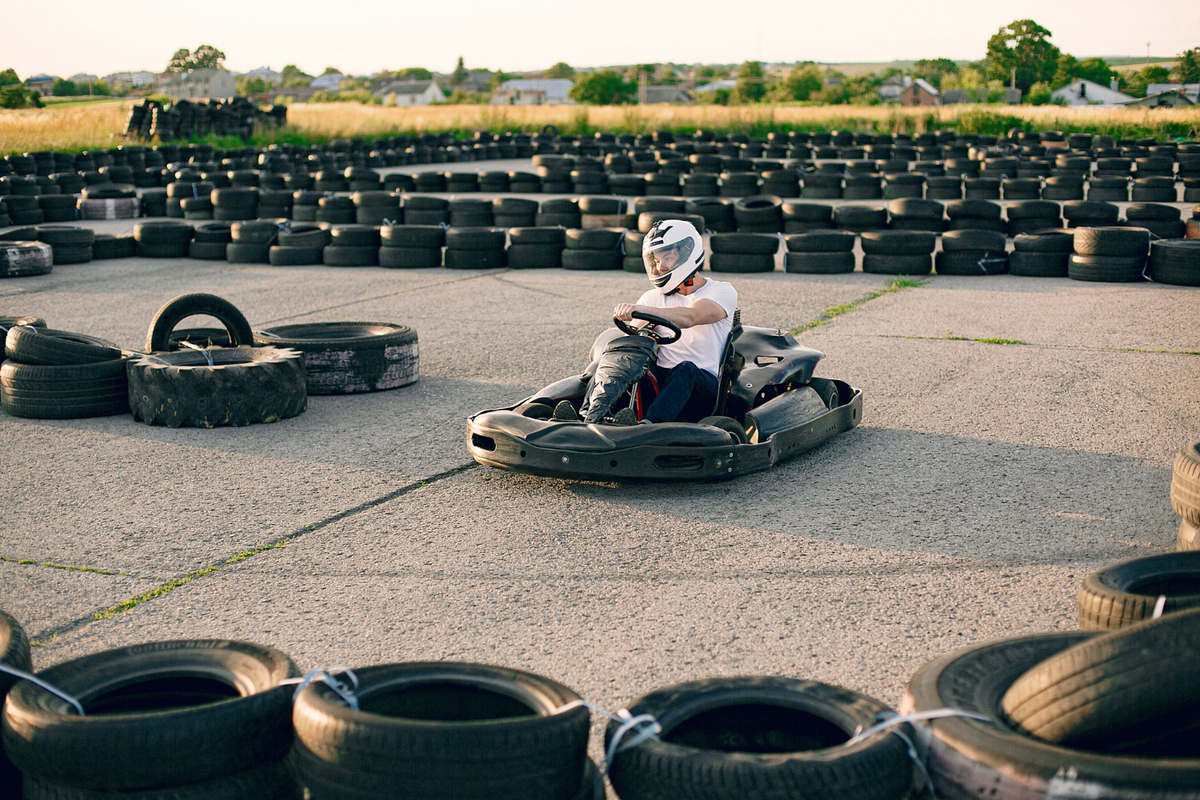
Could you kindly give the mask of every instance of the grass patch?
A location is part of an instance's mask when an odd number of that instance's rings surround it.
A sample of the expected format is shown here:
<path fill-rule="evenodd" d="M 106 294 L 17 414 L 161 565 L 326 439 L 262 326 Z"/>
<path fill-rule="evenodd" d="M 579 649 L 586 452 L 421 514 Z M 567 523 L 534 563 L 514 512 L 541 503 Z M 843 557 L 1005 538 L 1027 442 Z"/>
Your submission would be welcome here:
<path fill-rule="evenodd" d="M 962 341 L 998 345 L 1043 346 L 1020 340 L 997 337 L 981 338 L 954 335 L 948 330 L 941 336 L 898 335 L 876 334 L 880 338 L 900 338 L 916 340 L 955 341 Z"/>
<path fill-rule="evenodd" d="M 30 559 L 16 559 L 0 556 L 0 562 L 9 563 L 20 565 L 26 565 L 71 571 L 114 576 L 128 575 L 117 571 L 110 571 L 91 567 L 59 564 L 52 562 L 40 562 Z"/>
<path fill-rule="evenodd" d="M 1120 352 L 1131 352 L 1153 354 L 1197 355 L 1200 355 L 1200 351 L 1188 351 L 1172 350 L 1150 349 L 1123 348 L 1116 348 Z"/>
<path fill-rule="evenodd" d="M 797 335 L 811 329 L 827 324 L 840 316 L 853 312 L 865 304 L 884 295 L 895 293 L 910 288 L 918 288 L 924 285 L 925 281 L 910 278 L 906 276 L 898 276 L 881 287 L 858 299 L 826 308 L 821 313 L 820 317 L 790 330 L 791 335 Z"/>

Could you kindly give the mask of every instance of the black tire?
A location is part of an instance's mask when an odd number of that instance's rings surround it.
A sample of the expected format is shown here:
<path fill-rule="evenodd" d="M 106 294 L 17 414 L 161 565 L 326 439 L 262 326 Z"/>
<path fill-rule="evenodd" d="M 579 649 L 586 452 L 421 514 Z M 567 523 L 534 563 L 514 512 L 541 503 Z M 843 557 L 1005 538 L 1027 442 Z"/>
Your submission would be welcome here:
<path fill-rule="evenodd" d="M 940 222 L 945 216 L 945 207 L 940 201 L 915 198 L 903 198 L 893 200 L 888 205 L 888 211 L 894 223 L 895 219 L 931 220 Z"/>
<path fill-rule="evenodd" d="M 771 272 L 775 270 L 775 255 L 722 253 L 714 252 L 708 258 L 708 269 L 713 272 L 749 274 Z"/>
<path fill-rule="evenodd" d="M 1074 231 L 1063 229 L 1049 229 L 1019 234 L 1014 237 L 1014 252 L 1037 253 L 1045 254 L 1049 253 L 1067 255 L 1074 252 Z"/>
<path fill-rule="evenodd" d="M 218 320 L 229 333 L 233 346 L 252 345 L 253 333 L 250 325 L 243 314 L 229 301 L 211 294 L 195 293 L 178 296 L 159 309 L 153 318 L 147 334 L 146 351 L 150 353 L 168 350 L 171 333 L 179 322 L 188 316 L 199 315 L 210 316 Z"/>
<path fill-rule="evenodd" d="M 999 204 L 987 200 L 975 199 L 950 201 L 946 206 L 946 215 L 950 220 L 963 219 L 1000 221 L 1002 209 Z"/>
<path fill-rule="evenodd" d="M 161 424 L 170 427 L 188 427 L 243 426 L 255 423 L 268 423 L 297 416 L 306 410 L 307 400 L 303 355 L 295 350 L 272 348 L 214 348 L 201 352 L 186 350 L 141 356 L 128 363 L 129 403 L 134 418 L 152 425 Z"/>
<path fill-rule="evenodd" d="M 614 248 L 603 250 L 564 249 L 561 253 L 561 265 L 563 269 L 572 270 L 621 270 L 622 253 Z"/>
<path fill-rule="evenodd" d="M 282 246 L 276 245 L 270 247 L 268 254 L 268 263 L 273 266 L 302 266 L 319 265 L 323 263 L 323 246 L 306 247 L 302 246 Z"/>
<path fill-rule="evenodd" d="M 193 241 L 188 246 L 188 257 L 193 259 L 208 260 L 225 261 L 227 256 L 226 248 L 228 243 L 214 242 L 207 242 Z"/>
<path fill-rule="evenodd" d="M 1008 258 L 1004 251 L 991 252 L 979 250 L 944 252 L 937 253 L 935 260 L 935 268 L 938 275 L 978 276 L 1004 274 L 1009 271 Z"/>
<path fill-rule="evenodd" d="M 330 240 L 329 245 L 337 247 L 364 247 L 377 248 L 381 246 L 380 229 L 375 227 L 355 224 L 356 225 L 334 225 L 329 230 Z"/>
<path fill-rule="evenodd" d="M 505 252 L 501 250 L 458 250 L 446 248 L 443 258 L 445 267 L 456 269 L 497 269 L 505 266 Z"/>
<path fill-rule="evenodd" d="M 122 800 L 245 800 L 250 797 L 259 800 L 301 800 L 302 792 L 292 776 L 286 759 L 255 766 L 241 772 L 195 783 L 152 790 L 123 792 L 115 796 Z M 114 800 L 114 793 L 60 785 L 28 777 L 24 784 L 23 800 Z"/>
<path fill-rule="evenodd" d="M 47 327 L 46 321 L 40 317 L 30 316 L 0 316 L 0 332 L 6 335 L 9 329 L 17 325 L 24 325 L 44 329 Z"/>
<path fill-rule="evenodd" d="M 431 249 L 444 247 L 445 241 L 445 229 L 439 226 L 404 225 L 405 226 L 384 226 L 380 229 L 381 245 L 385 247 L 420 249 Z"/>
<path fill-rule="evenodd" d="M 57 366 L 28 365 L 8 360 L 0 366 L 0 405 L 12 416 L 37 419 L 73 419 L 123 414 L 129 411 L 125 358 L 83 365 Z"/>
<path fill-rule="evenodd" d="M 430 248 L 419 248 L 384 246 L 379 248 L 377 256 L 380 267 L 389 268 L 429 268 L 442 266 L 442 251 L 440 247 Z"/>
<path fill-rule="evenodd" d="M 109 341 L 77 333 L 20 325 L 10 327 L 6 336 L 4 349 L 6 358 L 28 365 L 63 366 L 97 363 L 121 358 L 122 354 L 118 345 Z"/>
<path fill-rule="evenodd" d="M 588 229 L 567 229 L 564 233 L 565 250 L 602 251 L 618 250 L 625 230 L 614 228 L 590 228 Z"/>
<path fill-rule="evenodd" d="M 1074 236 L 1074 252 L 1080 255 L 1110 257 L 1145 257 L 1148 252 L 1151 239 L 1147 230 L 1143 228 L 1115 227 L 1081 227 L 1076 229 Z"/>
<path fill-rule="evenodd" d="M 1091 573 L 1083 581 L 1078 598 L 1080 630 L 1107 630 L 1127 627 L 1151 618 L 1160 595 L 1166 597 L 1163 613 L 1168 613 L 1200 606 L 1200 554 L 1169 553 L 1124 561 Z"/>
<path fill-rule="evenodd" d="M 251 221 L 235 222 L 230 226 L 231 242 L 242 245 L 269 245 L 275 243 L 281 231 L 280 225 L 283 221 L 275 220 L 249 220 Z"/>
<path fill-rule="evenodd" d="M 93 259 L 100 260 L 132 257 L 136 256 L 136 243 L 131 236 L 117 236 L 109 234 L 96 234 L 92 249 Z"/>
<path fill-rule="evenodd" d="M 789 252 L 785 254 L 784 267 L 786 272 L 794 274 L 837 274 L 854 272 L 856 265 L 856 258 L 854 252 Z"/>
<path fill-rule="evenodd" d="M 11 277 L 21 277 L 46 274 L 52 271 L 53 261 L 52 246 L 32 241 L 13 241 L 0 248 L 0 278 Z"/>
<path fill-rule="evenodd" d="M 770 677 L 701 680 L 663 689 L 640 698 L 628 707 L 631 715 L 651 714 L 663 728 L 658 740 L 647 740 L 616 753 L 608 776 L 621 800 L 660 800 L 667 797 L 694 800 L 742 800 L 746 798 L 791 798 L 877 800 L 905 798 L 913 785 L 912 765 L 901 737 L 883 731 L 853 745 L 845 745 L 858 727 L 867 728 L 888 708 L 872 698 L 845 689 L 809 681 Z M 605 737 L 607 746 L 617 727 L 610 722 Z M 913 731 L 905 724 L 897 730 L 910 738 Z"/>
<path fill-rule="evenodd" d="M 331 322 L 280 326 L 255 332 L 255 345 L 262 347 L 290 348 L 304 353 L 306 386 L 309 394 L 345 394 L 394 389 L 415 382 L 418 378 L 418 339 L 416 331 L 406 326 L 390 323 L 360 322 Z"/>
<path fill-rule="evenodd" d="M 0 610 L 0 662 L 27 672 L 33 672 L 28 639 L 22 626 L 12 617 Z M 20 773 L 10 762 L 0 746 L 0 795 L 13 798 L 20 798 L 22 778 Z M 12 685 L 16 683 L 18 679 L 8 674 L 0 672 L 0 703 L 4 699 Z"/>
<path fill-rule="evenodd" d="M 38 240 L 50 245 L 57 250 L 62 247 L 84 247 L 91 248 L 95 240 L 95 231 L 89 228 L 66 226 L 42 226 L 37 229 L 37 236 Z"/>
<path fill-rule="evenodd" d="M 1175 458 L 1170 493 L 1170 500 L 1172 507 L 1179 516 L 1191 524 L 1200 526 L 1200 442 L 1181 449 Z"/>
<path fill-rule="evenodd" d="M 760 233 L 713 233 L 710 238 L 710 249 L 712 254 L 756 255 L 773 256 L 779 251 L 779 236 L 774 234 Z"/>
<path fill-rule="evenodd" d="M 1151 279 L 1160 283 L 1188 286 L 1200 286 L 1200 241 L 1190 239 L 1189 240 L 1156 241 L 1151 244 L 1151 253 L 1149 262 Z"/>
<path fill-rule="evenodd" d="M 776 196 L 768 195 L 753 195 L 737 199 L 734 204 L 734 216 L 739 229 L 744 229 L 750 226 L 768 227 L 778 231 L 782 231 L 782 199 Z"/>
<path fill-rule="evenodd" d="M 1200 683 L 1193 678 L 1200 667 L 1200 608 L 1192 608 L 1093 638 L 1045 659 L 1017 678 L 1003 695 L 1001 707 L 1009 724 L 1043 741 L 1095 752 L 1123 752 L 1168 756 L 1191 756 L 1191 761 L 1200 765 L 1195 708 L 1200 701 Z"/>
<path fill-rule="evenodd" d="M 3 719 L 4 749 L 18 769 L 34 779 L 94 790 L 125 791 L 164 788 L 217 778 L 282 759 L 291 743 L 289 719 L 291 690 L 278 684 L 296 673 L 291 660 L 274 649 L 242 642 L 194 640 L 156 643 L 115 649 L 75 659 L 41 672 L 39 677 L 74 697 L 84 697 L 85 716 L 81 717 L 64 701 L 29 682 L 20 682 L 10 691 Z"/>
<path fill-rule="evenodd" d="M 745 429 L 737 420 L 727 416 L 711 416 L 700 419 L 698 424 L 705 425 L 710 425 L 726 431 L 730 434 L 733 444 L 747 444 L 749 440 Z"/>
<path fill-rule="evenodd" d="M 864 273 L 897 275 L 922 275 L 931 274 L 933 267 L 933 258 L 932 254 L 918 255 L 892 255 L 864 254 L 862 262 L 862 269 Z"/>
<path fill-rule="evenodd" d="M 875 256 L 930 256 L 936 248 L 937 238 L 936 234 L 911 231 L 890 231 L 865 231 L 860 235 L 864 254 Z"/>
<path fill-rule="evenodd" d="M 694 226 L 702 235 L 705 230 L 705 220 L 701 216 L 682 212 L 660 211 L 647 211 L 639 214 L 637 227 L 639 232 L 647 233 L 656 221 L 676 219 L 688 222 Z"/>
<path fill-rule="evenodd" d="M 1006 216 L 1009 221 L 1047 218 L 1056 219 L 1061 217 L 1061 208 L 1059 204 L 1052 201 L 1029 200 L 1009 205 L 1006 210 Z"/>
<path fill-rule="evenodd" d="M 381 248 L 377 246 L 348 246 L 330 245 L 323 248 L 322 263 L 327 266 L 350 267 L 378 266 L 378 252 Z"/>
<path fill-rule="evenodd" d="M 535 227 L 549 227 L 578 228 L 582 223 L 581 214 L 577 213 L 538 212 L 534 218 Z"/>
<path fill-rule="evenodd" d="M 1193 525 L 1188 520 L 1181 520 L 1177 535 L 1177 550 L 1183 552 L 1200 551 L 1200 526 Z"/>
<path fill-rule="evenodd" d="M 180 349 L 180 342 L 187 342 L 202 347 L 233 347 L 228 331 L 222 328 L 195 328 L 189 329 L 177 328 L 170 334 L 170 351 L 176 351 Z"/>
<path fill-rule="evenodd" d="M 464 251 L 503 251 L 506 243 L 506 230 L 491 228 L 451 228 L 446 230 L 446 247 L 451 250 Z"/>
<path fill-rule="evenodd" d="M 232 224 L 225 222 L 214 222 L 198 226 L 195 229 L 192 241 L 206 243 L 217 243 L 226 244 L 232 241 Z"/>
<path fill-rule="evenodd" d="M 230 242 L 225 246 L 226 260 L 230 263 L 257 263 L 264 264 L 269 263 L 269 252 L 271 245 L 254 243 Z"/>
<path fill-rule="evenodd" d="M 645 269 L 644 261 L 641 256 L 627 256 L 622 259 L 622 269 L 626 272 L 640 274 L 645 274 Z"/>
<path fill-rule="evenodd" d="M 1111 225 L 1117 222 L 1120 212 L 1119 206 L 1109 202 L 1090 200 L 1085 201 L 1070 201 L 1063 203 L 1062 209 L 1063 217 L 1069 221 L 1073 226 L 1090 225 Z"/>
<path fill-rule="evenodd" d="M 510 248 L 514 246 L 537 245 L 556 245 L 561 249 L 565 247 L 566 241 L 566 229 L 560 228 L 517 227 L 508 229 Z"/>
<path fill-rule="evenodd" d="M 275 246 L 293 248 L 323 248 L 331 243 L 332 237 L 329 231 L 318 227 L 307 225 L 297 225 L 288 232 L 280 231 L 275 241 Z"/>
<path fill-rule="evenodd" d="M 1146 261 L 1145 257 L 1112 257 L 1071 254 L 1068 263 L 1068 276 L 1074 280 L 1097 282 L 1137 282 L 1142 281 Z"/>
<path fill-rule="evenodd" d="M 1030 277 L 1068 277 L 1068 270 L 1069 254 L 1064 253 L 1017 251 L 1009 254 L 1009 270 L 1011 275 Z"/>
<path fill-rule="evenodd" d="M 1152 203 L 1133 203 L 1125 208 L 1125 217 L 1129 222 L 1150 220 L 1163 221 L 1179 221 L 1182 217 L 1182 211 L 1174 206 Z"/>
<path fill-rule="evenodd" d="M 52 256 L 54 265 L 66 265 L 87 263 L 93 260 L 92 246 L 53 246 L 53 252 Z"/>
<path fill-rule="evenodd" d="M 163 221 L 139 223 L 134 226 L 133 235 L 139 245 L 172 245 L 186 247 L 187 243 L 191 241 L 194 231 L 191 225 L 184 223 Z"/>
<path fill-rule="evenodd" d="M 994 252 L 1003 253 L 1006 249 L 1006 237 L 1001 233 L 994 231 L 971 229 L 963 230 L 947 231 L 942 238 L 942 250 L 947 253 L 962 252 Z"/>
<path fill-rule="evenodd" d="M 508 268 L 516 269 L 527 269 L 556 268 L 564 266 L 562 256 L 564 249 L 561 244 L 515 244 L 508 248 L 506 258 Z"/>
<path fill-rule="evenodd" d="M 887 210 L 883 207 L 876 207 L 852 205 L 844 205 L 833 208 L 832 220 L 838 229 L 859 232 L 870 230 L 881 230 L 887 228 Z"/>
<path fill-rule="evenodd" d="M 483 665 L 442 662 L 387 665 L 357 670 L 360 710 L 351 710 L 323 684 L 311 683 L 296 699 L 293 720 L 297 741 L 295 764 L 300 778 L 316 798 L 345 797 L 416 797 L 451 800 L 558 800 L 576 795 L 584 779 L 590 713 L 582 706 L 557 711 L 579 698 L 569 688 L 528 673 Z"/>
<path fill-rule="evenodd" d="M 788 252 L 803 253 L 836 253 L 853 251 L 856 240 L 856 235 L 847 231 L 812 231 L 807 233 L 789 234 L 784 237 L 784 242 Z"/>
<path fill-rule="evenodd" d="M 1071 749 L 1039 741 L 1012 729 L 1003 721 L 1000 700 L 1017 678 L 1046 659 L 1096 635 L 1082 632 L 1046 634 L 985 643 L 951 652 L 922 667 L 912 678 L 900 708 L 902 714 L 952 708 L 979 713 L 991 719 L 990 723 L 952 717 L 933 721 L 927 763 L 938 797 L 959 800 L 971 798 L 1045 797 L 1053 779 L 1069 769 L 1069 782 L 1103 798 L 1133 797 L 1164 800 L 1191 794 L 1200 783 L 1200 759 L 1166 759 L 1117 756 Z"/>

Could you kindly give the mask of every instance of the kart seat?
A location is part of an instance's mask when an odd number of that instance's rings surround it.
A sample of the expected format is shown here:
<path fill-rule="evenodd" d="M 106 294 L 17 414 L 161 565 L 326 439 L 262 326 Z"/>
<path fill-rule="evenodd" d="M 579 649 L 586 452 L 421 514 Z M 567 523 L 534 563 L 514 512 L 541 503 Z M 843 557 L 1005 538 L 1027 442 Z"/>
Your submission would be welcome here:
<path fill-rule="evenodd" d="M 743 331 L 741 320 L 740 308 L 735 308 L 731 329 L 725 344 L 723 355 L 719 365 L 717 395 L 712 415 L 719 415 L 723 412 L 727 398 L 733 382 L 743 366 L 744 358 L 736 352 L 734 343 Z"/>

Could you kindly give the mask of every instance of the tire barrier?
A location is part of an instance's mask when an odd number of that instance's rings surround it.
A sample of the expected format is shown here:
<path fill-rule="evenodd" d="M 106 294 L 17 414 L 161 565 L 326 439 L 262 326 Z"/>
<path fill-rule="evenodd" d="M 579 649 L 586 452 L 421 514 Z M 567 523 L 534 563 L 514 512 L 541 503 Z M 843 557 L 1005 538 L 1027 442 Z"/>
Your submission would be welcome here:
<path fill-rule="evenodd" d="M 46 328 L 43 319 L 12 319 L 5 338 L 5 360 L 0 366 L 0 406 L 11 416 L 38 419 L 71 419 L 121 414 L 129 411 L 125 354 L 113 343 L 85 335 Z"/>
<path fill-rule="evenodd" d="M 418 341 L 416 331 L 406 326 L 387 323 L 331 322 L 279 326 L 255 332 L 254 339 L 256 346 L 295 349 L 304 355 L 305 377 L 308 394 L 344 394 L 393 389 L 415 382 L 418 378 Z"/>

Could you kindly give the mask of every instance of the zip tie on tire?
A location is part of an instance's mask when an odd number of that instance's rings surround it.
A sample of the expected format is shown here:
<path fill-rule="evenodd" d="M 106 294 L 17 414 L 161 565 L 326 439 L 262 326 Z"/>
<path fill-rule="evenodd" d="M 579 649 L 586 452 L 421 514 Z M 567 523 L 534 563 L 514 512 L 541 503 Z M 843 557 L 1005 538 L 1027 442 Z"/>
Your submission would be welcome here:
<path fill-rule="evenodd" d="M 906 715 L 900 715 L 892 711 L 881 712 L 874 717 L 880 721 L 865 730 L 860 725 L 855 734 L 841 746 L 852 746 L 878 733 L 886 731 L 897 736 L 904 742 L 907 754 L 919 771 L 927 787 L 931 800 L 936 800 L 936 794 L 932 778 L 911 737 L 896 729 L 900 725 L 912 722 L 927 721 L 951 717 L 961 717 L 983 722 L 991 723 L 995 721 L 980 713 L 950 708 L 944 708 L 923 712 L 918 712 Z"/>
<path fill-rule="evenodd" d="M 70 704 L 80 716 L 86 716 L 83 707 L 77 699 L 36 676 L 4 663 L 0 662 L 0 673 L 6 673 L 18 678 L 28 681 Z"/>
<path fill-rule="evenodd" d="M 342 666 L 336 666 L 329 669 L 315 668 L 307 672 L 303 678 L 291 678 L 280 681 L 280 685 L 297 685 L 293 697 L 293 704 L 304 689 L 310 684 L 318 681 L 323 682 L 353 710 L 359 710 L 358 700 L 354 692 L 359 686 L 359 681 L 355 673 L 349 668 Z M 334 676 L 332 672 L 338 672 L 348 677 L 353 686 L 347 686 Z"/>
<path fill-rule="evenodd" d="M 194 343 L 183 340 L 179 340 L 177 344 L 184 347 L 200 352 L 204 355 L 210 368 L 214 367 L 214 362 L 207 348 L 200 347 Z"/>
<path fill-rule="evenodd" d="M 983 265 L 990 263 L 1004 263 L 1008 258 L 981 258 L 977 263 L 983 274 L 987 274 L 987 268 Z"/>
<path fill-rule="evenodd" d="M 662 731 L 662 726 L 652 714 L 642 714 L 635 716 L 627 709 L 623 708 L 614 713 L 599 706 L 580 699 L 573 701 L 555 709 L 554 713 L 564 713 L 575 708 L 583 707 L 620 724 L 614 733 L 606 751 L 604 774 L 608 773 L 616 754 L 636 746 L 647 740 L 660 741 L 658 736 Z M 645 726 L 635 732 L 631 740 L 622 744 L 622 739 L 631 731 L 641 726 Z"/>
<path fill-rule="evenodd" d="M 1167 595 L 1160 595 L 1157 600 L 1154 609 L 1152 613 L 1151 620 L 1159 619 L 1163 613 L 1167 599 Z"/>

